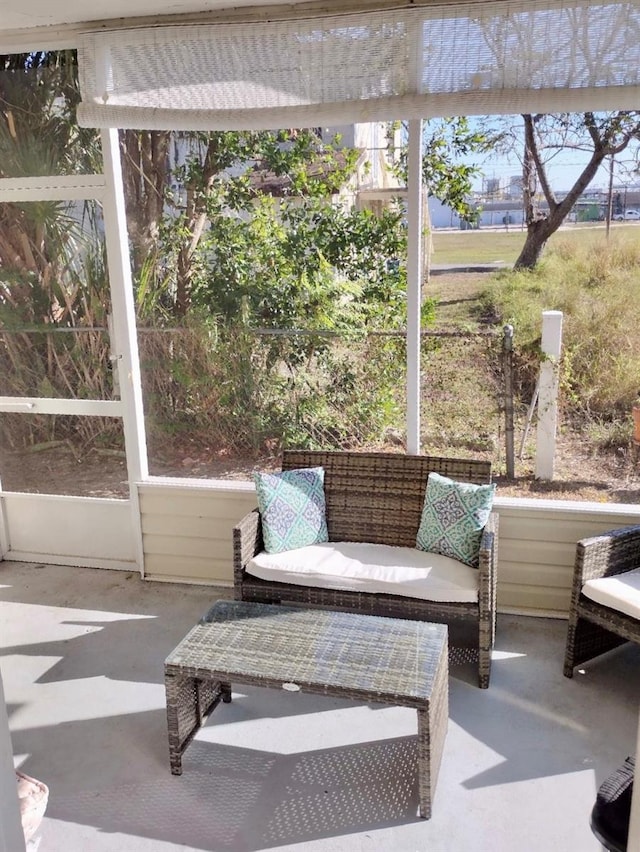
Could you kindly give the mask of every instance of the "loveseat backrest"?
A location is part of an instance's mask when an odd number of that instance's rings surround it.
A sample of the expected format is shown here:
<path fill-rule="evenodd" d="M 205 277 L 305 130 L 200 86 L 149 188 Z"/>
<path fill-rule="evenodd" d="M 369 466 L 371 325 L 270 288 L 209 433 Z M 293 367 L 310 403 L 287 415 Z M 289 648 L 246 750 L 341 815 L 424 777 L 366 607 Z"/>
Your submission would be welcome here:
<path fill-rule="evenodd" d="M 286 450 L 283 454 L 282 470 L 322 466 L 325 471 L 324 485 L 327 509 L 327 522 L 330 541 L 356 541 L 414 547 L 421 516 L 428 474 L 434 472 L 461 481 L 481 484 L 491 482 L 491 463 L 487 461 L 372 452 Z"/>

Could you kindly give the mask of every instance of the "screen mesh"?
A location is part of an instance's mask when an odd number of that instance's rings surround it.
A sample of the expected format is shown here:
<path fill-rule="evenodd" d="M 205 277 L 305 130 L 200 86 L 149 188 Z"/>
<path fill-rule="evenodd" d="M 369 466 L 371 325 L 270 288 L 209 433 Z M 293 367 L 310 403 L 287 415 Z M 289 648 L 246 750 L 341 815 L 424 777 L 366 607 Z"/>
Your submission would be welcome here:
<path fill-rule="evenodd" d="M 640 1 L 586 0 L 565 3 L 548 0 L 504 0 L 500 2 L 439 5 L 281 21 L 175 26 L 88 33 L 82 37 L 79 53 L 82 99 L 78 118 L 83 125 L 179 129 L 260 129 L 443 115 L 637 108 L 640 101 Z"/>

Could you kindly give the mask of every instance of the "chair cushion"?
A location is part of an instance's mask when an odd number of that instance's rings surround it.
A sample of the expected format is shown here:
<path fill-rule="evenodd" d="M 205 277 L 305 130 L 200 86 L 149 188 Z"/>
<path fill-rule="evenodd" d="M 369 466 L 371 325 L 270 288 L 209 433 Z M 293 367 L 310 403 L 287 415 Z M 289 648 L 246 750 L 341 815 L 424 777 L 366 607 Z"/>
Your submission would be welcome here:
<path fill-rule="evenodd" d="M 640 620 L 640 568 L 621 574 L 587 581 L 582 588 L 582 593 L 587 597 L 595 602 Z"/>
<path fill-rule="evenodd" d="M 428 477 L 421 519 L 416 540 L 416 547 L 422 550 L 445 555 L 477 569 L 479 561 L 479 550 L 482 532 L 490 516 L 496 484 L 478 485 L 456 481 L 433 472 Z"/>
<path fill-rule="evenodd" d="M 261 517 L 263 536 L 266 550 L 271 553 L 277 553 L 328 540 L 324 486 L 324 469 L 320 467 L 288 470 L 276 473 L 254 473 L 258 506 Z"/>
<path fill-rule="evenodd" d="M 478 602 L 478 572 L 468 566 L 447 556 L 419 551 L 414 548 L 355 542 L 328 542 L 276 554 L 260 553 L 248 563 L 246 572 L 265 580 L 331 589 L 393 594 L 433 601 Z"/>

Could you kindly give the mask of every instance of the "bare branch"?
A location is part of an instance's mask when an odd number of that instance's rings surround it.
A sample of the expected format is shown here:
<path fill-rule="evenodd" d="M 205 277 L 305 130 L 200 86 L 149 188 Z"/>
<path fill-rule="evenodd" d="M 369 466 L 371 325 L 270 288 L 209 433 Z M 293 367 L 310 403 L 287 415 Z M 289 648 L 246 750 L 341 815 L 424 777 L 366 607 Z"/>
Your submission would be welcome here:
<path fill-rule="evenodd" d="M 545 167 L 540 156 L 540 153 L 536 138 L 535 128 L 535 124 L 541 116 L 523 115 L 525 134 L 525 145 L 530 154 L 531 159 L 535 167 L 536 173 L 546 200 L 549 205 L 550 210 L 553 210 L 557 204 L 557 200 L 549 182 Z"/>

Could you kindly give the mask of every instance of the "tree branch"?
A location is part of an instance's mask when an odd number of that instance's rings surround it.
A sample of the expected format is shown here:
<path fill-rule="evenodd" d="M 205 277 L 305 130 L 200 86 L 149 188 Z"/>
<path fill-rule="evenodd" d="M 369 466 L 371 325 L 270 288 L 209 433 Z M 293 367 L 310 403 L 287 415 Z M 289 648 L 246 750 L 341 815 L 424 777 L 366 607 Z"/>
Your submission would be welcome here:
<path fill-rule="evenodd" d="M 523 115 L 525 131 L 525 142 L 536 170 L 536 173 L 546 200 L 549 206 L 550 211 L 553 211 L 557 205 L 557 201 L 548 179 L 543 161 L 542 161 L 537 143 L 535 131 L 535 123 L 539 116 Z"/>

